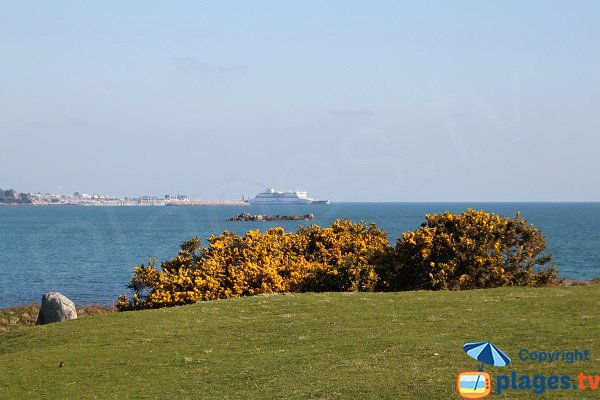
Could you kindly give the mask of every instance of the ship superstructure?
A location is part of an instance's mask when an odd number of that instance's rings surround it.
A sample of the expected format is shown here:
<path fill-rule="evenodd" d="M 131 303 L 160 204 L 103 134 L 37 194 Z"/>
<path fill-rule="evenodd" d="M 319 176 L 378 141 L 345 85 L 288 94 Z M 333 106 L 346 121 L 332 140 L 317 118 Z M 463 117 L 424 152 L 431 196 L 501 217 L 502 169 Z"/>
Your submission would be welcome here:
<path fill-rule="evenodd" d="M 306 191 L 286 191 L 288 192 L 277 191 L 273 188 L 268 188 L 263 192 L 258 194 L 253 198 L 248 200 L 249 204 L 256 205 L 267 204 L 271 205 L 275 204 L 278 205 L 323 204 L 329 204 L 329 200 L 316 200 L 309 197 Z"/>

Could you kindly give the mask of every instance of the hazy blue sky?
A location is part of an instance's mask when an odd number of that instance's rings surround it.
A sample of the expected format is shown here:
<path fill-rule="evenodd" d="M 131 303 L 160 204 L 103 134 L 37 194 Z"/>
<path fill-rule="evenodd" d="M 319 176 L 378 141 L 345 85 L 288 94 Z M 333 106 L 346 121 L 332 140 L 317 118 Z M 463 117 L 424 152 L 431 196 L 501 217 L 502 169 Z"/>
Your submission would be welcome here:
<path fill-rule="evenodd" d="M 600 200 L 600 1 L 591 1 L 265 1 L 102 1 L 95 2 L 71 1 L 3 1 L 0 18 L 0 187 L 21 191 L 82 192 L 122 194 L 160 194 L 180 192 L 204 199 L 234 199 L 259 192 L 268 184 L 283 189 L 303 188 L 312 196 L 340 201 L 423 201 Z"/>

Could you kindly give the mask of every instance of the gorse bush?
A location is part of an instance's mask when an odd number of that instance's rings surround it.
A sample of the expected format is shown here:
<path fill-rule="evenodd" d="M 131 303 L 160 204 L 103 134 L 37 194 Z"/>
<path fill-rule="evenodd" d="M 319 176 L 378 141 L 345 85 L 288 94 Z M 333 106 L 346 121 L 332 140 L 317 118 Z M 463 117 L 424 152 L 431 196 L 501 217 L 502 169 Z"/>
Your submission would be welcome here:
<path fill-rule="evenodd" d="M 449 213 L 426 215 L 426 221 L 419 230 L 405 233 L 398 239 L 392 263 L 385 268 L 385 287 L 390 290 L 437 289 L 447 289 L 451 290 L 485 288 L 514 285 L 533 286 L 541 286 L 555 283 L 558 279 L 555 266 L 548 266 L 552 257 L 544 254 L 546 243 L 541 231 L 526 223 L 518 214 L 512 219 L 489 213 L 469 209 L 466 213 L 455 215 Z"/>
<path fill-rule="evenodd" d="M 301 253 L 310 265 L 310 269 L 299 287 L 300 291 L 373 291 L 379 279 L 375 271 L 377 262 L 389 251 L 389 241 L 385 232 L 377 229 L 374 224 L 367 226 L 362 223 L 355 224 L 347 220 L 338 220 L 333 223 L 331 228 L 321 228 L 315 225 L 308 228 L 301 227 L 296 235 L 302 238 L 304 246 Z"/>
<path fill-rule="evenodd" d="M 548 285 L 558 280 L 554 267 L 543 267 L 551 261 L 550 256 L 543 255 L 546 245 L 542 233 L 517 216 L 513 220 L 480 211 L 470 211 L 457 215 L 449 213 L 428 215 L 421 229 L 403 234 L 395 248 L 390 245 L 386 233 L 373 224 L 355 223 L 348 220 L 336 220 L 331 227 L 301 227 L 294 233 L 286 233 L 283 228 L 272 228 L 263 233 L 251 230 L 242 236 L 226 231 L 220 235 L 208 237 L 208 247 L 203 247 L 198 237 L 183 243 L 177 256 L 161 264 L 160 269 L 156 268 L 156 259 L 135 267 L 131 282 L 128 286 L 132 293 L 120 295 L 117 306 L 121 310 L 154 308 L 192 303 L 199 301 L 254 295 L 263 293 L 321 291 L 386 291 L 428 289 L 466 289 L 513 285 Z"/>
<path fill-rule="evenodd" d="M 208 247 L 203 247 L 197 237 L 183 243 L 176 257 L 161 264 L 160 270 L 155 267 L 156 260 L 151 260 L 148 264 L 135 267 L 131 282 L 128 287 L 132 292 L 131 297 L 120 295 L 117 306 L 120 310 L 151 308 L 191 303 L 201 300 L 209 300 L 279 292 L 373 290 L 378 280 L 372 261 L 389 249 L 387 234 L 374 226 L 338 219 L 328 229 L 314 225 L 308 228 L 302 227 L 295 233 L 287 233 L 281 228 L 268 229 L 265 233 L 250 231 L 243 236 L 230 232 L 208 238 Z"/>

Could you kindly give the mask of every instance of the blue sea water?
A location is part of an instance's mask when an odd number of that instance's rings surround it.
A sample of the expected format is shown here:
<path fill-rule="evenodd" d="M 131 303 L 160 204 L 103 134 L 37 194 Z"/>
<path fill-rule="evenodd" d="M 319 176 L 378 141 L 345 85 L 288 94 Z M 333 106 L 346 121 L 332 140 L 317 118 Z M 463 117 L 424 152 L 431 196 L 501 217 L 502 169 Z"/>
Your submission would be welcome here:
<path fill-rule="evenodd" d="M 195 236 L 203 239 L 226 230 L 244 233 L 248 230 L 282 226 L 288 231 L 295 231 L 300 224 L 328 226 L 337 218 L 348 218 L 354 221 L 374 222 L 388 233 L 392 243 L 404 232 L 419 228 L 425 214 L 444 211 L 461 212 L 468 208 L 481 209 L 512 217 L 518 210 L 528 222 L 543 230 L 555 263 L 564 277 L 577 280 L 591 279 L 600 275 L 600 203 L 336 203 L 329 205 L 307 206 L 226 206 L 152 207 L 79 207 L 75 206 L 15 207 L 0 207 L 0 307 L 39 302 L 42 294 L 54 290 L 61 292 L 79 304 L 110 304 L 125 290 L 134 266 L 155 257 L 163 261 L 176 255 L 180 243 Z M 316 221 L 229 222 L 225 219 L 244 212 L 267 214 L 315 214 Z"/>

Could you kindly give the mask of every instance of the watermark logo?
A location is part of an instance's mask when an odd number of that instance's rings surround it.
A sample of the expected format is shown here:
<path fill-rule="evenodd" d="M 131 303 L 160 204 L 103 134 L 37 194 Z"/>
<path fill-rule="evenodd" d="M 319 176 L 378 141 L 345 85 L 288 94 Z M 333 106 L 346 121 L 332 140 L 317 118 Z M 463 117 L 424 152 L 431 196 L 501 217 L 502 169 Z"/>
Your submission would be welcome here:
<path fill-rule="evenodd" d="M 509 364 L 511 360 L 504 352 L 490 342 L 466 342 L 463 347 L 465 352 L 480 363 L 477 372 L 471 371 L 466 371 L 459 373 L 456 382 L 457 390 L 460 396 L 465 399 L 481 399 L 487 397 L 491 392 L 491 378 L 489 374 L 483 371 L 484 365 L 501 366 L 505 366 Z"/>
<path fill-rule="evenodd" d="M 568 375 L 536 375 L 532 376 L 519 374 L 514 370 L 507 374 L 499 374 L 495 376 L 495 389 L 498 396 L 508 390 L 517 391 L 527 391 L 537 395 L 541 395 L 549 391 L 582 390 L 589 390 L 593 391 L 600 390 L 600 375 L 592 375 L 581 372 L 575 377 Z M 464 344 L 463 349 L 471 357 L 479 362 L 478 371 L 464 371 L 457 374 L 456 387 L 459 394 L 463 399 L 482 399 L 490 395 L 492 391 L 492 379 L 489 373 L 483 371 L 485 365 L 501 367 L 508 365 L 511 361 L 509 356 L 490 342 L 469 342 Z M 550 364 L 557 363 L 571 364 L 575 362 L 590 362 L 589 350 L 583 349 L 577 349 L 565 351 L 533 351 L 523 348 L 518 353 L 519 360 L 523 362 L 544 363 Z"/>
<path fill-rule="evenodd" d="M 458 374 L 456 385 L 460 396 L 465 399 L 481 399 L 487 397 L 491 392 L 491 378 L 489 374 L 485 372 L 464 371 Z"/>

